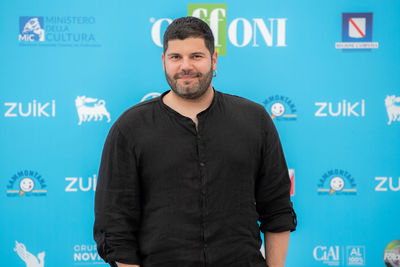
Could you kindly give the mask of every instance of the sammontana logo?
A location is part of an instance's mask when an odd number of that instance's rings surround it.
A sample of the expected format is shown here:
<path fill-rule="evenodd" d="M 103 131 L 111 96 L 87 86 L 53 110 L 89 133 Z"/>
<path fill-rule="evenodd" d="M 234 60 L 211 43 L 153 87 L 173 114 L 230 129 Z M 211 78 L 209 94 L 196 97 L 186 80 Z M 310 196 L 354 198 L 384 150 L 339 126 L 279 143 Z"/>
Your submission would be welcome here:
<path fill-rule="evenodd" d="M 199 4 L 188 4 L 188 15 L 200 18 L 208 24 L 213 32 L 215 40 L 215 48 L 219 55 L 226 55 L 227 51 L 227 39 L 234 47 L 244 47 L 248 46 L 257 47 L 265 46 L 270 47 L 286 47 L 286 22 L 287 18 L 270 18 L 266 19 L 262 18 L 242 18 L 244 17 L 235 18 L 228 23 L 227 16 L 227 4 Z M 172 18 L 162 18 L 158 19 L 152 18 L 150 20 L 153 24 L 151 31 L 152 40 L 157 46 L 162 47 L 162 36 L 161 27 L 165 31 L 164 22 L 171 23 Z"/>

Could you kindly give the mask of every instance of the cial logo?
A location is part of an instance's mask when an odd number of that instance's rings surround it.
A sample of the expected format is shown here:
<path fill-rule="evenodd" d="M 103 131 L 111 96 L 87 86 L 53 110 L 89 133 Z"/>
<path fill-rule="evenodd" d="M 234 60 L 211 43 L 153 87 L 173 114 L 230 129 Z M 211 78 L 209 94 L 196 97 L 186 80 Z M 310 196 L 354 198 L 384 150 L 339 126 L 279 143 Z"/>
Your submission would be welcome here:
<path fill-rule="evenodd" d="M 19 26 L 20 31 L 19 32 L 19 41 L 26 42 L 44 42 L 45 40 L 44 20 L 43 17 L 20 17 Z"/>
<path fill-rule="evenodd" d="M 248 46 L 257 47 L 263 46 L 270 47 L 286 47 L 286 24 L 287 18 L 254 18 L 248 19 L 243 17 L 235 18 L 228 23 L 227 16 L 227 5 L 222 3 L 206 4 L 199 4 L 188 4 L 188 16 L 192 16 L 197 17 L 205 21 L 210 27 L 213 33 L 215 40 L 215 48 L 219 55 L 226 55 L 227 45 L 228 40 L 234 47 L 244 47 Z M 166 26 L 172 22 L 172 18 L 159 18 L 161 19 L 150 18 L 150 22 L 153 23 L 151 31 L 151 36 L 153 41 L 157 46 L 162 47 L 162 33 L 161 29 L 165 30 Z"/>
<path fill-rule="evenodd" d="M 275 95 L 267 98 L 263 103 L 266 109 L 270 112 L 272 120 L 273 119 L 275 119 L 279 121 L 293 121 L 297 119 L 297 111 L 296 107 L 294 103 L 289 97 L 280 95 Z"/>
<path fill-rule="evenodd" d="M 147 94 L 139 101 L 142 102 L 143 102 L 147 100 L 159 97 L 161 94 L 157 92 L 152 92 Z"/>
<path fill-rule="evenodd" d="M 66 180 L 67 184 L 65 188 L 65 192 L 81 192 L 96 191 L 97 181 L 97 175 L 93 173 L 92 177 L 85 178 L 85 179 L 81 177 L 65 177 L 65 182 Z"/>
<path fill-rule="evenodd" d="M 360 101 L 355 102 L 353 101 L 351 102 L 347 100 L 343 100 L 338 102 L 315 102 L 315 106 L 318 107 L 314 115 L 317 117 L 365 117 L 365 100 L 363 99 Z"/>
<path fill-rule="evenodd" d="M 23 102 L 5 102 L 4 105 L 6 109 L 4 113 L 4 117 L 56 117 L 56 103 L 54 99 L 48 102 L 42 102 L 35 100 L 32 101 L 27 103 Z"/>
<path fill-rule="evenodd" d="M 400 191 L 400 177 L 398 177 L 397 181 L 397 185 L 395 184 L 396 178 L 388 177 L 375 177 L 375 180 L 379 182 L 378 183 L 375 188 L 375 191 L 385 192 L 388 191 L 393 191 L 395 192 Z"/>
<path fill-rule="evenodd" d="M 400 240 L 394 240 L 387 245 L 384 251 L 384 263 L 385 263 L 387 267 L 400 267 Z"/>
<path fill-rule="evenodd" d="M 99 47 L 101 46 L 96 38 L 97 36 L 96 31 L 96 21 L 95 17 L 91 16 L 19 16 L 19 42 L 20 46 L 40 46 L 47 47 L 45 46 L 74 47 Z"/>
<path fill-rule="evenodd" d="M 292 196 L 294 196 L 295 192 L 295 171 L 294 169 L 290 169 L 288 170 L 291 183 L 291 187 L 290 194 Z"/>
<path fill-rule="evenodd" d="M 390 95 L 392 96 L 387 96 L 385 99 L 385 104 L 388 116 L 388 125 L 391 125 L 392 122 L 400 122 L 400 97 L 396 97 L 395 95 Z"/>
<path fill-rule="evenodd" d="M 373 13 L 342 13 L 342 42 L 337 42 L 335 45 L 336 49 L 375 49 L 379 47 L 379 44 L 376 42 L 372 42 L 372 33 Z"/>
<path fill-rule="evenodd" d="M 98 254 L 96 244 L 75 244 L 73 248 L 73 256 L 74 264 L 78 265 L 93 264 L 105 264 Z"/>
<path fill-rule="evenodd" d="M 340 169 L 333 169 L 324 173 L 319 180 L 318 187 L 318 195 L 356 195 L 357 193 L 355 178 L 348 172 L 344 170 Z"/>
<path fill-rule="evenodd" d="M 365 260 L 366 262 L 365 255 L 366 257 L 365 250 L 365 246 L 347 246 L 346 249 L 346 262 L 348 266 L 365 266 Z"/>
<path fill-rule="evenodd" d="M 338 245 L 330 246 L 325 246 L 319 245 L 314 248 L 313 252 L 313 256 L 315 260 L 323 263 L 324 264 L 331 266 L 337 266 L 339 265 L 341 260 L 340 253 L 340 248 Z"/>
<path fill-rule="evenodd" d="M 75 104 L 77 111 L 77 112 L 79 119 L 78 125 L 81 125 L 83 121 L 84 122 L 90 122 L 94 117 L 94 121 L 100 121 L 103 119 L 103 115 L 107 117 L 107 122 L 111 121 L 109 112 L 107 110 L 105 106 L 105 104 L 106 104 L 104 100 L 99 100 L 96 98 L 92 98 L 84 96 L 78 96 L 75 100 Z"/>
<path fill-rule="evenodd" d="M 27 267 L 45 267 L 44 263 L 45 253 L 44 251 L 37 254 L 37 256 L 34 255 L 27 250 L 24 244 L 20 243 L 17 241 L 15 241 L 15 245 L 14 250 L 20 258 L 21 260 L 25 262 L 26 266 Z"/>
<path fill-rule="evenodd" d="M 46 191 L 47 186 L 44 179 L 38 172 L 31 170 L 24 170 L 18 172 L 12 176 L 7 185 L 7 197 L 20 197 L 24 196 L 29 197 L 33 196 L 37 197 L 42 196 L 47 196 L 47 189 Z"/>

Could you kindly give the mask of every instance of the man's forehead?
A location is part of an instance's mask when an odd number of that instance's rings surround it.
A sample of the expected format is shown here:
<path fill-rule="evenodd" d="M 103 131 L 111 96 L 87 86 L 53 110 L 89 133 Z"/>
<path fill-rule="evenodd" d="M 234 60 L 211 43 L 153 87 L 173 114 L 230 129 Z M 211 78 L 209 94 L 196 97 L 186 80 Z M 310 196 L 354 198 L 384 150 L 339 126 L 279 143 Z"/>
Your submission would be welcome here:
<path fill-rule="evenodd" d="M 168 41 L 168 45 L 166 53 L 184 53 L 191 52 L 193 53 L 197 51 L 198 52 L 207 52 L 208 50 L 206 46 L 205 41 L 203 38 L 199 37 L 190 37 L 182 40 L 180 39 L 173 39 Z"/>

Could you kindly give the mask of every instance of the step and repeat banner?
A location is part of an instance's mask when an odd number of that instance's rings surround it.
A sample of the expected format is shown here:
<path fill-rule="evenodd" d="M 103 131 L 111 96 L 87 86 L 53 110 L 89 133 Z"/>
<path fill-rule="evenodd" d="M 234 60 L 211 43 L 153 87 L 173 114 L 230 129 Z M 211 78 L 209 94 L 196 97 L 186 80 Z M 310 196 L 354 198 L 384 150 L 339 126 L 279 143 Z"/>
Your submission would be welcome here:
<path fill-rule="evenodd" d="M 217 76 L 213 81 L 216 90 L 245 97 L 264 106 L 273 119 L 282 140 L 292 183 L 292 200 L 298 216 L 298 229 L 292 233 L 286 267 L 331 266 L 400 266 L 400 19 L 400 2 L 395 0 L 381 1 L 295 1 L 211 1 L 207 2 L 175 1 L 56 1 L 42 0 L 38 1 L 0 1 L 1 58 L 0 67 L 1 124 L 0 201 L 0 254 L 3 266 L 27 267 L 106 266 L 98 255 L 92 236 L 94 197 L 102 148 L 110 127 L 123 111 L 140 102 L 157 96 L 170 88 L 165 80 L 161 59 L 163 33 L 173 19 L 188 15 L 199 17 L 210 25 L 215 36 L 215 45 L 219 54 Z"/>

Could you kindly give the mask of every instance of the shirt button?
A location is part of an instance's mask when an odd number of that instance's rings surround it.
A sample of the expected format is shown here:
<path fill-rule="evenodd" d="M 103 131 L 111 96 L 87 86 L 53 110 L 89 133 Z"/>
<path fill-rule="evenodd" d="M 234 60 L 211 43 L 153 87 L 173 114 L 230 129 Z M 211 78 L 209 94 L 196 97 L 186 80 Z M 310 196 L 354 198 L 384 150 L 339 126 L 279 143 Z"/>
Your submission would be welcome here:
<path fill-rule="evenodd" d="M 201 162 L 200 161 L 200 166 L 203 167 L 205 166 L 205 163 Z"/>

